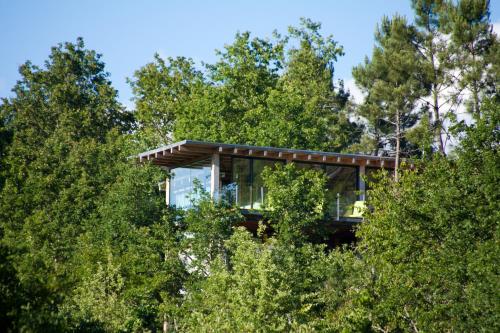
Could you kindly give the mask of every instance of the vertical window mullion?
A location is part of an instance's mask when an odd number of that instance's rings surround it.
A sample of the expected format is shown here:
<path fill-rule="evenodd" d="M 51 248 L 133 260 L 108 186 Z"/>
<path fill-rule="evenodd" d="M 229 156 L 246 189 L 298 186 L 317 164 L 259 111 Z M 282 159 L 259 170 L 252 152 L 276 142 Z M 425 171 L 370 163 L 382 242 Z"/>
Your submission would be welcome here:
<path fill-rule="evenodd" d="M 254 203 L 253 196 L 254 196 L 253 191 L 254 176 L 253 165 L 253 159 L 249 159 L 250 179 L 249 185 L 250 189 L 250 208 L 253 209 L 253 201 Z"/>

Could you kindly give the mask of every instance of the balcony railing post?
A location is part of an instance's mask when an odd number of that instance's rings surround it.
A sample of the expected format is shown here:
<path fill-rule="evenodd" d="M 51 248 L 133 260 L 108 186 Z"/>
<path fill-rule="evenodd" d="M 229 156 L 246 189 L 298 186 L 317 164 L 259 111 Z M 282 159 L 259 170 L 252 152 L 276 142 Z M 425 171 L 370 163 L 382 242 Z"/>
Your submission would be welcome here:
<path fill-rule="evenodd" d="M 262 187 L 260 187 L 261 197 L 261 207 L 265 206 L 264 205 L 264 188 Z"/>
<path fill-rule="evenodd" d="M 361 165 L 359 168 L 359 187 L 360 195 L 359 199 L 362 201 L 365 201 L 366 197 L 366 186 L 365 181 L 363 177 L 364 177 L 366 173 L 366 169 L 364 165 Z"/>
<path fill-rule="evenodd" d="M 235 189 L 235 203 L 238 207 L 239 205 L 239 203 L 238 190 L 239 189 L 238 184 L 236 184 Z"/>
<path fill-rule="evenodd" d="M 340 193 L 337 193 L 336 203 L 337 213 L 337 220 L 340 220 Z"/>

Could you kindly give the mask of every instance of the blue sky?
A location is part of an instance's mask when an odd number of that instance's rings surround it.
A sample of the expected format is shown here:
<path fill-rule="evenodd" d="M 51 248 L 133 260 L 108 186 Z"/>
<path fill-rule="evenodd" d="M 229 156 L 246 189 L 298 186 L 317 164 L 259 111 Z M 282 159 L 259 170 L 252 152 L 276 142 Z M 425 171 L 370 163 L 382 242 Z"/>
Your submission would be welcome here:
<path fill-rule="evenodd" d="M 409 18 L 413 16 L 409 0 L 365 0 L 351 1 L 332 0 L 328 1 L 310 0 L 199 1 L 189 0 L 140 1 L 94 0 L 79 1 L 71 0 L 50 1 L 0 0 L 0 82 L 0 97 L 10 96 L 12 87 L 18 78 L 18 67 L 28 59 L 40 66 L 50 53 L 50 47 L 65 41 L 73 41 L 80 36 L 84 38 L 86 45 L 102 54 L 114 86 L 119 92 L 119 100 L 130 107 L 131 90 L 126 81 L 140 67 L 151 61 L 155 51 L 164 56 L 188 56 L 197 61 L 213 62 L 216 58 L 213 50 L 223 48 L 224 44 L 230 43 L 237 31 L 251 31 L 254 36 L 269 37 L 274 29 L 284 33 L 288 25 L 297 25 L 301 16 L 323 23 L 323 35 L 331 34 L 344 48 L 346 55 L 339 60 L 336 66 L 336 77 L 344 79 L 352 88 L 351 71 L 352 67 L 362 62 L 365 56 L 371 54 L 374 28 L 383 15 L 402 14 Z M 500 1 L 491 1 L 492 22 L 500 22 Z"/>

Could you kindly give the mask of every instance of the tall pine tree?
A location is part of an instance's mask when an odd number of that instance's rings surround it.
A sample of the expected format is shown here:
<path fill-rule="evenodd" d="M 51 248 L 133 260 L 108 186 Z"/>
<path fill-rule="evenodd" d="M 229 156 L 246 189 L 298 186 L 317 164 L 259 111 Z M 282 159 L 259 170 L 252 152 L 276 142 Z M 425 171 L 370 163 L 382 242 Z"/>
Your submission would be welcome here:
<path fill-rule="evenodd" d="M 371 60 L 366 59 L 364 64 L 353 68 L 353 75 L 357 83 L 367 94 L 365 110 L 369 113 L 366 119 L 372 122 L 371 128 L 380 129 L 380 124 L 384 124 L 387 130 L 384 134 L 386 141 L 376 143 L 376 146 L 388 146 L 394 153 L 396 160 L 396 171 L 395 176 L 397 180 L 401 157 L 413 153 L 405 139 L 405 134 L 418 120 L 420 116 L 420 110 L 416 109 L 416 102 L 421 96 L 425 96 L 427 88 L 424 74 L 420 71 L 423 61 L 422 56 L 418 51 L 414 41 L 417 37 L 417 33 L 413 27 L 408 24 L 405 18 L 396 15 L 391 19 L 385 17 L 377 29 L 375 36 L 376 42 Z M 371 114 L 371 105 L 378 106 L 372 110 L 377 112 L 374 118 Z M 381 137 L 376 137 L 379 141 Z"/>

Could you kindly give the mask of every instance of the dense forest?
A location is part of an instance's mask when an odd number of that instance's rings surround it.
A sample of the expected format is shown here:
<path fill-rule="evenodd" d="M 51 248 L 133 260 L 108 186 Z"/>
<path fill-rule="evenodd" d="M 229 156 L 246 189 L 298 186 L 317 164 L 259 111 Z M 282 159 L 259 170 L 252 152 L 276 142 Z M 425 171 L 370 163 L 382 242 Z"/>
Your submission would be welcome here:
<path fill-rule="evenodd" d="M 200 66 L 187 57 L 162 58 L 156 55 L 129 79 L 136 107 L 129 111 L 119 102 L 100 54 L 86 48 L 82 39 L 53 46 L 44 65 L 38 66 L 28 61 L 19 68 L 20 79 L 0 105 L 0 330 L 6 332 L 290 332 L 500 332 L 500 96 L 497 89 L 500 72 L 500 40 L 492 30 L 488 0 L 412 0 L 414 17 L 383 17 L 376 29 L 373 53 L 351 71 L 364 96 L 363 103 L 355 103 L 334 69 L 338 57 L 349 56 L 332 36 L 323 36 L 320 23 L 308 19 L 271 38 L 253 37 L 250 32 L 237 33 L 233 42 L 216 52 L 218 61 Z M 237 226 L 243 219 L 240 210 L 223 200 L 213 200 L 201 190 L 189 210 L 166 206 L 157 184 L 168 175 L 160 168 L 129 158 L 139 152 L 184 139 L 394 156 L 397 167 L 393 176 L 380 171 L 368 194 L 369 209 L 356 231 L 356 243 L 329 249 L 311 230 L 321 231 L 325 209 L 325 176 L 319 171 L 296 169 L 293 164 L 263 174 L 272 209 L 266 211 L 257 236 Z M 416 168 L 407 168 L 403 160 L 411 159 Z"/>

